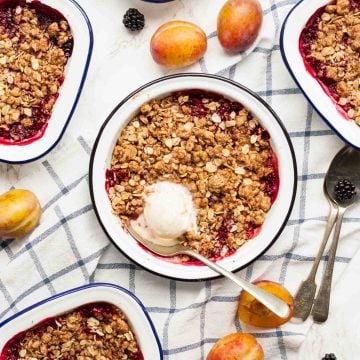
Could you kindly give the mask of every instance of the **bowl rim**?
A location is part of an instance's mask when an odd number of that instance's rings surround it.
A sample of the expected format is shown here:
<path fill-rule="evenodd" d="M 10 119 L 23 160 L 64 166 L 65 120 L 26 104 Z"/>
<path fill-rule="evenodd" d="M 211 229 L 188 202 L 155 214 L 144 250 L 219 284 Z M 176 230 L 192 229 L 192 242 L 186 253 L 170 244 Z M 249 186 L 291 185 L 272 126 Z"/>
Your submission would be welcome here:
<path fill-rule="evenodd" d="M 135 301 L 139 308 L 142 312 L 148 324 L 149 324 L 158 348 L 160 359 L 161 360 L 163 359 L 163 352 L 162 348 L 157 332 L 148 312 L 145 307 L 143 303 L 139 299 L 139 298 L 127 289 L 121 286 L 110 283 L 102 282 L 95 282 L 97 283 L 92 283 L 73 288 L 63 292 L 59 293 L 35 303 L 29 306 L 6 319 L 0 322 L 0 329 L 4 326 L 10 323 L 18 318 L 23 315 L 39 307 L 57 299 L 71 295 L 84 290 L 100 287 L 111 288 L 123 293 L 130 298 Z M 46 313 L 44 318 L 46 320 Z M 86 304 L 86 301 L 83 303 Z M 72 309 L 67 310 L 71 311 Z"/>
<path fill-rule="evenodd" d="M 290 18 L 295 10 L 296 11 L 297 7 L 309 0 L 300 0 L 295 4 L 286 16 L 281 28 L 280 35 L 280 50 L 283 61 L 288 71 L 292 77 L 296 84 L 312 107 L 313 107 L 318 114 L 323 120 L 335 133 L 338 136 L 346 143 L 352 146 L 357 149 L 360 149 L 360 145 L 357 145 L 352 142 L 344 135 L 339 131 L 336 128 L 327 118 L 322 112 L 310 96 L 303 88 L 300 82 L 291 67 L 289 63 L 285 52 L 284 39 L 286 28 Z M 306 21 L 313 15 L 310 14 Z M 319 5 L 320 8 L 323 5 Z M 330 0 L 327 1 L 330 3 Z"/>
<path fill-rule="evenodd" d="M 164 76 L 151 81 L 141 86 L 133 91 L 117 104 L 105 120 L 100 128 L 91 152 L 89 166 L 89 185 L 90 195 L 94 211 L 101 227 L 106 235 L 115 247 L 128 259 L 140 267 L 158 276 L 174 280 L 188 282 L 197 282 L 222 278 L 222 275 L 215 275 L 210 277 L 197 279 L 195 278 L 182 278 L 168 275 L 157 272 L 149 268 L 135 260 L 128 254 L 121 249 L 116 242 L 110 235 L 102 221 L 100 214 L 97 208 L 93 186 L 93 167 L 98 144 L 107 125 L 118 110 L 122 106 L 130 99 L 140 92 L 151 86 L 166 80 L 187 77 L 192 77 L 209 78 L 226 82 L 246 92 L 258 101 L 270 112 L 281 128 L 291 154 L 294 173 L 294 180 L 292 186 L 292 190 L 291 199 L 288 210 L 285 216 L 282 224 L 273 238 L 267 246 L 256 256 L 251 260 L 235 269 L 231 272 L 237 272 L 245 268 L 254 262 L 266 252 L 275 242 L 279 237 L 286 226 L 295 202 L 297 187 L 297 166 L 295 152 L 289 135 L 283 123 L 273 109 L 261 97 L 251 90 L 240 83 L 218 75 L 190 72 L 192 73 L 180 73 Z"/>
<path fill-rule="evenodd" d="M 46 155 L 52 151 L 58 144 L 62 138 L 72 118 L 75 111 L 81 95 L 87 76 L 91 60 L 94 44 L 94 36 L 92 26 L 89 18 L 87 14 L 81 5 L 75 0 L 66 0 L 74 5 L 79 11 L 83 17 L 87 26 L 89 34 L 89 44 L 88 51 L 85 64 L 80 82 L 74 100 L 73 104 L 68 114 L 68 116 L 64 124 L 55 141 L 44 151 L 30 158 L 26 158 L 23 160 L 18 160 L 4 159 L 0 157 L 0 162 L 11 164 L 24 164 L 32 162 Z M 26 149 L 26 145 L 7 145 L 10 146 L 18 146 L 22 148 Z M 56 8 L 52 6 L 53 7 L 56 11 Z M 49 120 L 51 120 L 51 115 Z M 61 93 L 61 87 L 60 90 Z"/>

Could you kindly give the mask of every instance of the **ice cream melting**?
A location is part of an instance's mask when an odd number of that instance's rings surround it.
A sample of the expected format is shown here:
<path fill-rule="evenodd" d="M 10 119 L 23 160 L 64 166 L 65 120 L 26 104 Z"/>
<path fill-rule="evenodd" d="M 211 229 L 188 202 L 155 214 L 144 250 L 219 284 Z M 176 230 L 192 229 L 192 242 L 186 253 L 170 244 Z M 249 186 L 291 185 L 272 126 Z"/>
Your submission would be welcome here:
<path fill-rule="evenodd" d="M 166 181 L 159 181 L 145 189 L 145 205 L 143 213 L 135 220 L 131 221 L 130 226 L 140 235 L 147 240 L 160 245 L 171 246 L 178 243 L 178 238 L 190 231 L 197 233 L 196 212 L 189 190 L 183 185 Z"/>

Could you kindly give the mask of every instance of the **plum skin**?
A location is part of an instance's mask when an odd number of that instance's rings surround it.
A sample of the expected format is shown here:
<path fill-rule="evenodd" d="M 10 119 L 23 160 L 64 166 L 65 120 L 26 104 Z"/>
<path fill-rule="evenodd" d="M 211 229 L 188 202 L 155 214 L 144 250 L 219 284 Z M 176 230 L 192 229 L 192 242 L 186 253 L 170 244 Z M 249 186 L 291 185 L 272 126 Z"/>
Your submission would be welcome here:
<path fill-rule="evenodd" d="M 246 291 L 242 291 L 239 298 L 239 302 L 237 314 L 241 321 L 250 325 L 265 328 L 275 328 L 289 321 L 293 315 L 294 311 L 294 300 L 292 295 L 281 284 L 267 280 L 262 280 L 253 283 L 256 285 L 281 299 L 288 304 L 290 311 L 289 316 L 285 319 L 278 317 Z"/>
<path fill-rule="evenodd" d="M 174 69 L 188 66 L 198 61 L 205 53 L 207 49 L 207 37 L 203 30 L 196 25 L 185 21 L 174 20 L 166 23 L 159 27 L 151 38 L 150 45 L 151 54 L 156 63 L 166 68 Z"/>
<path fill-rule="evenodd" d="M 232 53 L 242 52 L 248 49 L 255 41 L 259 33 L 262 24 L 263 18 L 262 8 L 258 0 L 228 0 L 219 12 L 217 23 L 217 28 L 218 38 L 221 44 L 226 51 Z"/>
<path fill-rule="evenodd" d="M 41 214 L 41 207 L 39 202 L 34 193 L 28 190 L 20 189 L 13 189 L 0 196 L 0 238 L 14 238 L 23 236 L 31 232 L 38 224 Z"/>
<path fill-rule="evenodd" d="M 264 354 L 263 350 L 261 346 L 253 335 L 249 334 L 241 333 L 234 333 L 225 336 L 219 339 L 214 345 L 208 354 L 206 360 L 233 360 L 237 359 L 256 360 L 264 360 Z"/>

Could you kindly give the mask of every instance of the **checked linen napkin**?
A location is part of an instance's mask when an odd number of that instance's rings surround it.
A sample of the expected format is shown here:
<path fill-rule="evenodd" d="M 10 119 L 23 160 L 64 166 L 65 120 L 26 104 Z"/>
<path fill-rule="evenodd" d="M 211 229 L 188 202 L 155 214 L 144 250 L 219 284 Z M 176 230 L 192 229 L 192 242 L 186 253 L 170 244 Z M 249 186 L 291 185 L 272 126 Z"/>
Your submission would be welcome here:
<path fill-rule="evenodd" d="M 332 158 L 343 144 L 323 122 L 307 102 L 290 77 L 282 61 L 279 46 L 279 33 L 283 20 L 295 2 L 287 0 L 261 0 L 265 16 L 261 37 L 250 53 L 234 56 L 225 55 L 218 46 L 215 32 L 216 16 L 224 0 L 179 0 L 161 5 L 150 4 L 137 0 L 78 0 L 90 17 L 95 33 L 95 48 L 87 82 L 76 112 L 64 138 L 52 153 L 33 163 L 22 165 L 0 164 L 0 193 L 12 187 L 30 189 L 39 196 L 44 212 L 40 224 L 32 234 L 26 238 L 0 242 L 0 321 L 19 310 L 53 294 L 90 282 L 110 282 L 123 286 L 136 294 L 146 306 L 155 325 L 163 348 L 165 360 L 203 360 L 218 338 L 236 331 L 253 333 L 262 345 L 268 360 L 289 359 L 318 360 L 319 354 L 298 354 L 298 350 L 312 324 L 310 320 L 301 324 L 289 323 L 277 329 L 263 330 L 242 325 L 236 317 L 239 289 L 226 279 L 193 283 L 188 283 L 161 278 L 138 267 L 117 251 L 102 232 L 95 217 L 90 200 L 87 175 L 90 151 L 99 127 L 113 107 L 132 90 L 146 82 L 165 74 L 150 58 L 148 44 L 150 36 L 161 23 L 171 19 L 189 20 L 199 24 L 209 36 L 209 49 L 204 59 L 188 70 L 215 73 L 235 80 L 254 90 L 274 108 L 284 123 L 291 137 L 296 152 L 298 168 L 298 192 L 291 217 L 281 236 L 265 255 L 238 274 L 248 280 L 267 279 L 283 283 L 293 294 L 309 270 L 323 234 L 328 208 L 322 193 L 323 177 Z M 360 221 L 355 208 L 346 214 L 335 266 L 335 286 L 360 244 L 355 238 Z M 137 35 L 126 32 L 121 23 L 121 17 L 129 7 L 136 7 L 146 15 L 147 27 Z"/>

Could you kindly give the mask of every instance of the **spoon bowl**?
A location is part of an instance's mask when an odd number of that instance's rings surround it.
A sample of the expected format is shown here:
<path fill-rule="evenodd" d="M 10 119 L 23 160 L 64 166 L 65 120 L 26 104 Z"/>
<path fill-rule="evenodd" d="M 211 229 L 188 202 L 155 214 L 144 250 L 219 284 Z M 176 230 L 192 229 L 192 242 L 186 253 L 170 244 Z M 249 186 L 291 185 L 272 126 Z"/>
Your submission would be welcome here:
<path fill-rule="evenodd" d="M 176 244 L 171 243 L 170 246 L 159 245 L 146 239 L 142 236 L 131 226 L 129 226 L 128 231 L 133 238 L 147 248 L 147 249 L 160 256 L 166 257 L 170 257 L 182 254 L 190 256 L 200 261 L 213 270 L 226 277 L 248 292 L 275 314 L 281 318 L 288 318 L 290 311 L 289 306 L 283 301 L 277 297 L 250 283 L 236 276 L 231 272 L 218 265 L 214 262 L 206 258 L 198 253 L 187 247 L 183 246 L 180 242 Z"/>
<path fill-rule="evenodd" d="M 348 207 L 359 201 L 360 195 L 359 191 L 360 187 L 360 151 L 354 149 L 348 146 L 346 146 L 339 151 L 335 157 L 330 165 L 325 181 L 326 194 L 330 199 L 332 201 L 340 207 Z M 355 186 L 357 190 L 354 196 L 350 199 L 340 201 L 337 197 L 335 193 L 335 187 L 338 182 L 343 179 L 347 179 L 351 181 Z"/>

